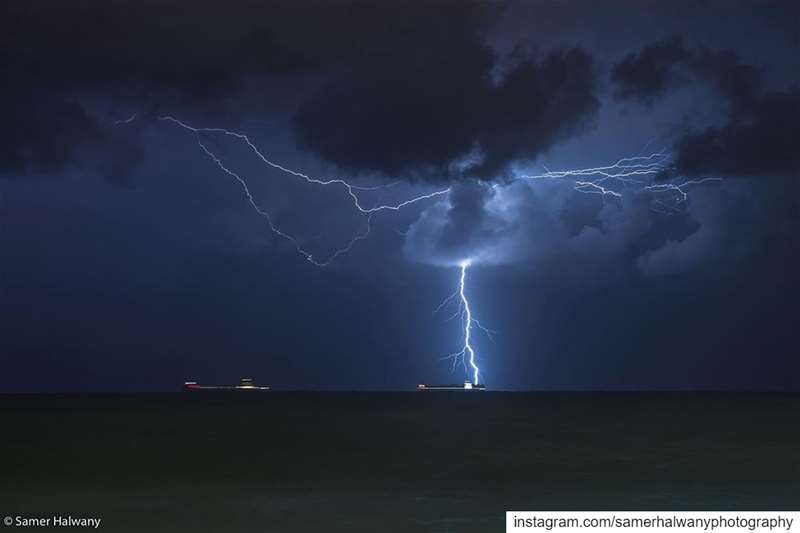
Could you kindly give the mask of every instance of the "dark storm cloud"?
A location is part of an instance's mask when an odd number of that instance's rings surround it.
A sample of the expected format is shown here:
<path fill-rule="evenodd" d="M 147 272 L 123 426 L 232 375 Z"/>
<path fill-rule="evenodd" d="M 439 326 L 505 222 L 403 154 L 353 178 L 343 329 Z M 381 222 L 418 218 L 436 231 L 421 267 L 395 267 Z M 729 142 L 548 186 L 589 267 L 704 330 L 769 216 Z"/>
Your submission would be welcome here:
<path fill-rule="evenodd" d="M 615 86 L 615 97 L 619 99 L 638 99 L 645 103 L 652 104 L 654 100 L 677 83 L 674 67 L 686 61 L 690 54 L 678 38 L 651 44 L 637 53 L 631 53 L 613 67 L 610 77 Z"/>
<path fill-rule="evenodd" d="M 493 64 L 492 52 L 478 39 L 477 32 L 481 23 L 473 11 L 451 6 L 433 9 L 438 16 L 420 9 L 403 14 L 402 23 L 391 24 L 359 54 L 353 57 L 342 72 L 303 103 L 295 116 L 295 130 L 300 143 L 321 157 L 349 170 L 376 170 L 392 174 L 423 165 L 443 167 L 454 157 L 469 151 L 472 145 L 476 107 L 487 87 L 484 77 Z"/>
<path fill-rule="evenodd" d="M 566 265 L 578 265 L 576 278 L 587 276 L 579 265 L 608 266 L 607 273 L 616 269 L 659 275 L 672 275 L 740 259 L 757 247 L 756 242 L 767 234 L 756 223 L 762 215 L 751 203 L 769 203 L 773 188 L 754 201 L 748 184 L 737 183 L 693 188 L 681 214 L 672 218 L 672 224 L 660 223 L 661 215 L 651 210 L 660 193 L 649 191 L 627 194 L 592 214 L 591 209 L 583 209 L 577 218 L 569 210 L 569 197 L 554 189 L 541 196 L 521 185 L 514 183 L 480 187 L 474 185 L 454 188 L 450 198 L 427 209 L 409 231 L 404 251 L 415 261 L 439 265 L 454 265 L 465 259 L 484 264 L 537 263 L 537 269 L 555 263 L 554 273 L 564 274 Z M 626 57 L 610 71 L 616 99 L 634 99 L 649 106 L 675 88 L 689 83 L 712 89 L 714 96 L 708 105 L 722 104 L 724 111 L 721 125 L 704 125 L 681 134 L 674 145 L 673 168 L 665 177 L 750 176 L 795 176 L 799 172 L 797 142 L 800 120 L 800 90 L 766 90 L 763 69 L 747 64 L 732 50 L 689 49 L 678 39 L 656 43 Z"/>
<path fill-rule="evenodd" d="M 800 92 L 796 89 L 784 91 L 767 91 L 763 89 L 763 73 L 761 69 L 744 63 L 732 50 L 715 53 L 703 51 L 695 59 L 694 64 L 698 77 L 719 91 L 728 101 L 728 123 L 688 133 L 675 143 L 676 165 L 679 171 L 695 174 L 699 173 L 726 176 L 795 176 L 800 168 L 800 158 L 797 139 L 800 135 Z"/>
<path fill-rule="evenodd" d="M 474 162 L 466 167 L 465 175 L 487 179 L 497 178 L 510 163 L 518 159 L 533 159 L 560 139 L 586 126 L 600 105 L 595 95 L 595 78 L 592 57 L 578 48 L 553 52 L 540 61 L 532 59 L 520 62 L 495 84 L 490 77 L 497 60 L 474 32 L 458 32 L 456 38 L 437 28 L 432 29 L 409 50 L 379 53 L 369 59 L 370 64 L 325 86 L 299 109 L 294 123 L 300 144 L 323 158 L 351 171 L 371 171 L 388 174 L 411 172 L 441 179 L 454 177 L 448 167 L 453 161 L 473 154 Z M 437 53 L 426 52 L 433 47 Z"/>
<path fill-rule="evenodd" d="M 50 156 L 64 164 L 75 161 L 80 148 L 104 149 L 105 128 L 91 122 L 110 124 L 136 110 L 141 119 L 165 112 L 215 116 L 231 113 L 230 99 L 255 79 L 259 88 L 297 74 L 313 75 L 317 90 L 295 84 L 295 89 L 312 92 L 296 113 L 294 123 L 298 143 L 322 159 L 347 170 L 446 179 L 460 174 L 487 179 L 497 178 L 513 160 L 533 159 L 562 139 L 589 127 L 598 108 L 594 57 L 580 48 L 560 49 L 536 56 L 498 57 L 486 41 L 485 32 L 505 10 L 505 4 L 446 2 L 422 5 L 389 3 L 378 6 L 353 2 L 304 4 L 231 2 L 222 7 L 211 3 L 158 2 L 122 3 L 97 1 L 78 4 L 9 2 L 0 9 L 1 68 L 11 88 L 5 103 L 24 115 L 31 105 L 31 94 L 84 107 L 72 122 L 65 112 L 55 113 L 59 129 L 75 133 Z M 55 132 L 32 115 L 27 128 L 36 132 L 33 142 L 8 135 L 8 160 L 18 160 L 26 153 L 26 169 L 55 168 L 37 147 L 58 142 Z M 131 144 L 132 151 L 116 150 L 130 161 L 140 149 Z M 10 163 L 0 173 L 16 171 Z M 116 173 L 124 173 L 124 157 Z"/>
<path fill-rule="evenodd" d="M 706 48 L 689 49 L 681 39 L 673 38 L 648 45 L 639 51 L 630 53 L 621 61 L 613 66 L 610 76 L 614 89 L 614 97 L 621 100 L 638 100 L 643 103 L 651 104 L 671 90 L 692 80 L 706 83 L 724 95 L 736 110 L 745 109 L 753 104 L 762 85 L 763 72 L 760 68 L 744 63 L 734 50 L 713 51 Z"/>
<path fill-rule="evenodd" d="M 93 1 L 78 3 L 13 1 L 4 4 L 0 17 L 0 43 L 3 49 L 3 68 L 7 78 L 17 83 L 45 89 L 90 89 L 107 91 L 114 96 L 156 100 L 170 96 L 187 103 L 211 103 L 239 86 L 244 75 L 255 73 L 281 74 L 306 68 L 324 61 L 319 39 L 305 39 L 321 24 L 322 10 L 329 16 L 331 9 L 316 9 L 309 16 L 287 2 L 264 4 L 229 2 L 222 5 L 205 2 L 111 2 Z M 295 30 L 294 48 L 286 44 Z M 336 17 L 330 23 L 337 27 Z"/>
<path fill-rule="evenodd" d="M 82 104 L 62 95 L 41 91 L 23 94 L 7 89 L 0 92 L 0 115 L 4 118 L 0 132 L 0 178 L 18 178 L 44 175 L 51 176 L 59 174 L 69 167 L 80 165 L 82 169 L 98 172 L 116 183 L 123 183 L 141 161 L 143 155 L 136 128 L 124 130 L 113 130 L 108 125 L 102 124 Z"/>
<path fill-rule="evenodd" d="M 800 91 L 796 89 L 782 90 L 764 90 L 763 69 L 746 63 L 733 50 L 713 51 L 702 48 L 691 50 L 680 41 L 675 39 L 649 45 L 640 51 L 629 55 L 614 67 L 610 78 L 615 87 L 615 96 L 620 99 L 634 99 L 650 104 L 676 86 L 691 81 L 704 84 L 715 90 L 723 97 L 727 107 L 725 123 L 687 132 L 674 143 L 675 172 L 692 175 L 737 176 L 796 176 L 800 168 L 800 158 L 797 140 L 800 135 Z"/>
<path fill-rule="evenodd" d="M 763 86 L 763 69 L 743 62 L 737 53 L 732 50 L 713 51 L 702 49 L 695 52 L 691 57 L 690 67 L 697 78 L 706 83 L 726 97 L 729 103 L 731 114 L 750 111 L 757 102 L 759 94 Z"/>
<path fill-rule="evenodd" d="M 0 67 L 5 85 L 0 94 L 0 110 L 4 122 L 0 142 L 0 176 L 56 175 L 70 165 L 88 166 L 113 180 L 121 180 L 136 167 L 143 153 L 135 125 L 122 132 L 112 124 L 134 108 L 141 118 L 165 109 L 173 111 L 199 107 L 207 114 L 218 113 L 224 106 L 224 98 L 238 89 L 247 75 L 269 74 L 276 75 L 306 69 L 324 61 L 314 50 L 314 40 L 307 49 L 288 49 L 283 43 L 287 33 L 300 26 L 304 14 L 289 4 L 252 5 L 237 1 L 220 6 L 200 3 L 170 2 L 95 2 L 70 3 L 46 2 L 5 2 L 0 9 Z M 310 16 L 303 28 L 312 32 L 322 20 Z"/>
<path fill-rule="evenodd" d="M 676 164 L 678 169 L 686 173 L 728 176 L 786 176 L 797 177 L 800 172 L 800 90 L 782 92 L 770 92 L 758 97 L 753 107 L 740 115 L 732 116 L 727 124 L 720 127 L 711 127 L 685 135 L 676 142 Z"/>
<path fill-rule="evenodd" d="M 107 127 L 135 110 L 140 117 L 189 111 L 213 117 L 227 112 L 227 98 L 241 90 L 250 78 L 273 80 L 292 74 L 325 71 L 368 48 L 385 27 L 402 18 L 399 8 L 382 9 L 355 3 L 227 2 L 223 5 L 209 2 L 115 2 L 93 1 L 77 3 L 11 1 L 0 5 L 0 69 L 4 82 L 0 107 L 4 121 L 0 157 L 0 175 L 54 173 L 79 160 L 85 151 L 94 149 L 93 160 L 102 152 L 120 155 L 116 162 L 101 165 L 116 176 L 127 172 L 141 149 L 128 134 L 128 151 L 119 145 L 120 134 Z M 465 14 L 475 10 L 464 5 Z"/>
<path fill-rule="evenodd" d="M 0 130 L 0 144 L 4 148 L 0 152 L 0 174 L 19 175 L 35 174 L 61 171 L 64 166 L 72 161 L 75 153 L 80 149 L 97 143 L 100 137 L 100 132 L 94 120 L 80 104 L 45 95 L 30 95 L 10 94 L 6 91 L 0 94 L 0 113 L 3 118 L 3 126 Z"/>

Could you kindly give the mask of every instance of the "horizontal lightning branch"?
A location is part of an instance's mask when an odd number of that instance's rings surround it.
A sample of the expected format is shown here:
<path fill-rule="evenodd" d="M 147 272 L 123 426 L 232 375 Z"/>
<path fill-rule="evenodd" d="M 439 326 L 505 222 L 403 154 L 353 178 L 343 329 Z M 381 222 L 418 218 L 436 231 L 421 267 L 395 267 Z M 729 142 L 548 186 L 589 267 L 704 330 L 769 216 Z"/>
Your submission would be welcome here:
<path fill-rule="evenodd" d="M 247 200 L 251 207 L 266 220 L 271 231 L 281 238 L 290 242 L 299 254 L 314 265 L 322 267 L 330 265 L 335 259 L 351 250 L 356 243 L 367 238 L 370 234 L 373 215 L 385 211 L 397 211 L 422 201 L 445 195 L 450 192 L 450 187 L 429 193 L 413 197 L 395 204 L 383 204 L 371 207 L 364 207 L 356 191 L 372 191 L 396 186 L 399 182 L 395 182 L 384 185 L 369 187 L 354 185 L 341 178 L 329 179 L 314 178 L 302 172 L 281 165 L 267 158 L 250 139 L 246 134 L 218 127 L 194 127 L 172 116 L 167 115 L 157 118 L 161 121 L 168 122 L 194 134 L 200 148 L 222 171 L 235 179 L 241 186 Z M 218 134 L 232 137 L 242 142 L 265 164 L 274 169 L 302 180 L 312 185 L 341 187 L 350 199 L 354 208 L 366 218 L 365 231 L 352 237 L 345 246 L 336 250 L 325 259 L 318 259 L 309 251 L 303 247 L 297 237 L 288 233 L 277 226 L 267 210 L 259 206 L 249 188 L 246 180 L 239 174 L 227 167 L 222 159 L 203 142 L 202 134 Z M 128 124 L 136 120 L 138 115 L 134 114 L 130 118 L 118 121 L 114 124 Z"/>
<path fill-rule="evenodd" d="M 544 166 L 545 173 L 520 176 L 516 179 L 541 180 L 565 180 L 571 183 L 575 192 L 622 198 L 624 191 L 631 191 L 635 193 L 648 193 L 654 196 L 650 208 L 659 213 L 670 214 L 678 212 L 688 199 L 687 188 L 709 182 L 720 181 L 720 178 L 703 178 L 695 179 L 675 178 L 662 183 L 656 182 L 658 176 L 673 170 L 670 164 L 670 157 L 661 151 L 649 155 L 623 158 L 608 166 L 552 171 Z M 454 369 L 460 362 L 464 367 L 465 372 L 471 376 L 474 385 L 478 385 L 480 372 L 476 360 L 476 353 L 472 343 L 472 335 L 473 327 L 478 328 L 493 342 L 493 332 L 483 326 L 474 318 L 465 290 L 466 273 L 471 262 L 468 258 L 460 264 L 460 274 L 458 290 L 446 298 L 433 313 L 436 314 L 447 308 L 455 301 L 459 302 L 457 309 L 446 321 L 460 317 L 463 327 L 463 346 L 457 351 L 442 358 L 452 360 Z"/>
<path fill-rule="evenodd" d="M 552 171 L 546 168 L 544 173 L 518 176 L 518 179 L 539 180 L 569 180 L 576 192 L 621 198 L 625 190 L 641 193 L 648 192 L 657 196 L 669 195 L 665 198 L 656 198 L 653 202 L 652 210 L 666 214 L 675 213 L 688 199 L 687 187 L 721 180 L 721 178 L 708 177 L 697 179 L 674 178 L 665 183 L 653 183 L 657 176 L 673 169 L 670 156 L 662 151 L 645 156 L 623 158 L 611 165 L 598 167 Z"/>
<path fill-rule="evenodd" d="M 250 206 L 265 219 L 272 232 L 293 245 L 297 252 L 314 265 L 324 267 L 351 250 L 356 243 L 367 238 L 370 234 L 373 215 L 386 211 L 397 211 L 419 202 L 447 195 L 451 191 L 449 187 L 413 197 L 394 204 L 382 204 L 370 207 L 364 206 L 357 192 L 380 190 L 395 186 L 400 182 L 368 187 L 355 185 L 341 178 L 321 179 L 284 166 L 267 158 L 246 134 L 218 127 L 194 127 L 172 116 L 166 115 L 158 118 L 193 134 L 201 151 L 215 163 L 217 167 L 239 183 Z M 336 250 L 325 259 L 318 259 L 302 245 L 298 238 L 281 229 L 274 221 L 269 212 L 257 203 L 245 179 L 227 166 L 224 161 L 203 142 L 203 136 L 214 134 L 228 136 L 242 142 L 265 165 L 312 185 L 341 188 L 359 214 L 366 218 L 365 231 L 353 236 L 345 246 Z M 653 196 L 651 207 L 656 212 L 670 214 L 678 212 L 688 199 L 687 188 L 720 180 L 720 178 L 706 177 L 693 179 L 675 178 L 660 183 L 657 178 L 674 170 L 670 156 L 662 151 L 648 155 L 622 158 L 610 165 L 594 167 L 553 171 L 543 165 L 545 172 L 539 174 L 521 175 L 515 179 L 568 181 L 575 192 L 586 194 L 597 194 L 603 197 L 622 198 L 624 193 L 646 193 Z M 465 286 L 470 260 L 466 259 L 460 263 L 460 274 L 457 290 L 446 298 L 434 311 L 434 315 L 458 302 L 457 309 L 446 320 L 460 318 L 463 330 L 463 345 L 459 350 L 442 358 L 452 360 L 454 369 L 460 362 L 474 385 L 479 385 L 480 371 L 473 343 L 473 326 L 493 341 L 493 331 L 483 326 L 473 315 Z M 117 125 L 129 124 L 138 118 L 135 113 L 127 119 L 115 121 Z"/>

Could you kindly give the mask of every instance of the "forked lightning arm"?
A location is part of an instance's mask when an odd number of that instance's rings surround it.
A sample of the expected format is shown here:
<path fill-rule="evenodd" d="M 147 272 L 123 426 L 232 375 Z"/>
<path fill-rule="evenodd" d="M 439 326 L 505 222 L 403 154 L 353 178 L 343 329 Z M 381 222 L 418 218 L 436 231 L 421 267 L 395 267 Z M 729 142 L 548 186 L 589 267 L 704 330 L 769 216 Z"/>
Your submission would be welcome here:
<path fill-rule="evenodd" d="M 674 213 L 688 200 L 687 187 L 713 181 L 721 181 L 721 178 L 709 177 L 697 179 L 675 178 L 663 183 L 653 183 L 658 175 L 673 170 L 670 157 L 662 151 L 650 155 L 624 158 L 609 166 L 553 171 L 546 168 L 544 173 L 531 175 L 521 175 L 516 179 L 541 180 L 550 179 L 571 181 L 575 191 L 588 194 L 597 194 L 621 198 L 624 190 L 631 190 L 636 193 L 648 192 L 659 196 L 668 195 L 665 199 L 655 198 L 652 207 L 655 211 L 667 214 Z"/>
<path fill-rule="evenodd" d="M 367 238 L 371 230 L 372 216 L 383 211 L 397 211 L 421 201 L 445 195 L 450 191 L 450 187 L 414 197 L 395 204 L 383 204 L 371 207 L 364 207 L 356 191 L 368 191 L 391 187 L 397 183 L 373 187 L 366 187 L 354 185 L 343 179 L 319 179 L 281 165 L 267 158 L 245 134 L 223 128 L 213 127 L 195 127 L 169 115 L 159 117 L 159 120 L 171 123 L 194 134 L 200 148 L 221 170 L 236 180 L 240 184 L 250 206 L 261 216 L 265 218 L 271 231 L 282 239 L 289 241 L 306 260 L 320 267 L 327 266 L 337 258 L 351 250 L 356 243 Z M 334 186 L 343 188 L 358 212 L 366 217 L 366 227 L 364 232 L 356 235 L 343 247 L 336 250 L 325 259 L 318 259 L 309 251 L 302 246 L 298 238 L 281 229 L 274 221 L 268 212 L 257 203 L 249 188 L 246 180 L 239 174 L 228 167 L 221 158 L 204 143 L 201 134 L 216 134 L 232 137 L 242 142 L 265 164 L 284 173 L 303 180 L 310 184 L 321 186 Z M 116 121 L 117 125 L 128 124 L 136 120 L 138 115 L 134 114 L 129 119 Z"/>
<path fill-rule="evenodd" d="M 600 167 L 554 171 L 545 168 L 545 172 L 541 174 L 517 176 L 517 179 L 540 180 L 566 180 L 572 183 L 575 192 L 622 198 L 623 191 L 630 190 L 635 193 L 653 193 L 652 209 L 660 213 L 669 214 L 677 212 L 688 199 L 687 187 L 722 179 L 709 177 L 696 179 L 680 178 L 661 183 L 654 182 L 658 175 L 671 170 L 669 157 L 661 151 L 650 155 L 624 158 L 611 165 Z M 458 309 L 448 320 L 461 316 L 463 327 L 463 348 L 445 357 L 452 360 L 454 366 L 460 362 L 464 365 L 465 370 L 472 375 L 472 381 L 476 386 L 479 382 L 480 371 L 477 365 L 475 349 L 472 345 L 472 327 L 477 325 L 491 340 L 492 332 L 484 327 L 474 318 L 465 290 L 466 273 L 471 262 L 465 259 L 460 265 L 460 274 L 458 291 L 450 295 L 439 305 L 434 314 L 445 308 L 458 298 L 459 304 Z"/>
<path fill-rule="evenodd" d="M 459 362 L 463 364 L 465 369 L 472 377 L 473 385 L 479 384 L 480 371 L 477 362 L 477 356 L 472 343 L 472 329 L 474 325 L 492 340 L 492 331 L 482 326 L 478 320 L 473 317 L 472 311 L 466 291 L 466 276 L 470 263 L 469 259 L 461 262 L 458 289 L 444 300 L 437 308 L 434 314 L 447 307 L 454 301 L 458 300 L 458 310 L 447 319 L 449 320 L 460 316 L 463 328 L 463 345 L 461 349 L 445 357 L 452 360 L 454 369 Z"/>
<path fill-rule="evenodd" d="M 450 187 L 414 197 L 398 203 L 364 207 L 357 192 L 391 187 L 397 183 L 374 187 L 356 186 L 341 178 L 319 179 L 281 165 L 268 159 L 245 134 L 219 127 L 195 127 L 168 115 L 158 118 L 194 134 L 200 148 L 221 170 L 233 178 L 240 184 L 248 202 L 259 215 L 265 218 L 272 232 L 291 243 L 306 260 L 318 266 L 326 266 L 342 254 L 346 253 L 359 241 L 370 235 L 372 215 L 384 211 L 396 211 L 418 202 L 446 195 L 451 191 Z M 341 187 L 349 197 L 354 208 L 367 219 L 365 232 L 356 235 L 343 247 L 335 251 L 324 260 L 319 260 L 301 245 L 298 239 L 276 225 L 268 212 L 258 205 L 243 177 L 226 166 L 223 160 L 203 142 L 202 134 L 221 134 L 242 141 L 265 165 L 314 185 Z M 659 175 L 672 170 L 670 156 L 661 151 L 649 155 L 623 158 L 608 166 L 552 171 L 545 166 L 542 174 L 518 175 L 515 179 L 534 180 L 564 180 L 570 182 L 576 192 L 621 198 L 624 192 L 649 193 L 654 196 L 652 208 L 659 213 L 669 214 L 677 212 L 688 200 L 687 188 L 720 179 L 713 176 L 693 179 L 676 178 L 660 183 L 655 180 Z M 453 360 L 454 367 L 461 361 L 475 385 L 479 383 L 480 371 L 472 341 L 473 325 L 492 339 L 492 331 L 484 327 L 473 316 L 465 288 L 467 271 L 472 261 L 466 259 L 460 263 L 458 290 L 443 301 L 434 314 L 458 300 L 458 309 L 448 320 L 459 317 L 463 325 L 463 347 L 444 358 Z M 117 125 L 129 124 L 138 118 L 135 113 L 130 118 L 116 121 Z"/>

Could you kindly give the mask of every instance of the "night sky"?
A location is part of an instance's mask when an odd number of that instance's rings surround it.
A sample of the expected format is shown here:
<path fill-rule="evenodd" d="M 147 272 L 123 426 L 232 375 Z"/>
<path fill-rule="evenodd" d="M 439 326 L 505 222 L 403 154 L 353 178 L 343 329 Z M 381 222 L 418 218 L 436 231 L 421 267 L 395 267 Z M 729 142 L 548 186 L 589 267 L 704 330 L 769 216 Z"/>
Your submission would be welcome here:
<path fill-rule="evenodd" d="M 442 359 L 462 343 L 460 322 L 434 310 L 457 286 L 460 260 L 474 258 L 466 286 L 475 316 L 494 332 L 494 342 L 475 334 L 482 379 L 492 389 L 581 390 L 800 390 L 800 338 L 797 334 L 800 260 L 800 10 L 796 1 L 528 1 L 516 3 L 420 2 L 27 2 L 2 2 L 0 19 L 0 391 L 176 391 L 187 378 L 206 383 L 233 383 L 244 375 L 281 389 L 411 389 L 421 382 L 459 382 L 465 371 Z M 371 234 L 324 268 L 307 261 L 250 206 L 240 185 L 202 152 L 198 138 L 246 181 L 256 201 L 313 256 L 325 259 L 365 230 L 367 221 L 340 186 L 315 186 L 266 165 L 234 137 L 211 133 L 195 134 L 158 118 L 168 114 L 195 127 L 220 127 L 244 133 L 271 161 L 318 178 L 342 178 L 370 190 L 358 191 L 367 207 L 451 188 L 449 193 L 371 217 Z M 719 178 L 687 189 L 688 199 L 666 214 L 651 193 L 627 189 L 618 196 L 580 193 L 570 181 L 517 179 L 523 174 L 609 165 L 621 158 L 659 152 L 670 162 L 651 182 Z"/>

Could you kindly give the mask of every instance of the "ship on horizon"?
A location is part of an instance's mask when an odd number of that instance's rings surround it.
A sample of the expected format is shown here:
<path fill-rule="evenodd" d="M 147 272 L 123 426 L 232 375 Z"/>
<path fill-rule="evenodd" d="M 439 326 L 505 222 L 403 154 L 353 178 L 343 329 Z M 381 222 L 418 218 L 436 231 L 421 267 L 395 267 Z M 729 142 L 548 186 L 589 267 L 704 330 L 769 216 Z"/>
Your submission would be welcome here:
<path fill-rule="evenodd" d="M 239 385 L 232 385 L 228 386 L 224 385 L 202 385 L 194 381 L 186 381 L 184 384 L 184 390 L 187 391 L 197 392 L 202 391 L 267 391 L 271 388 L 267 386 L 256 386 L 252 378 L 241 378 Z"/>
<path fill-rule="evenodd" d="M 485 384 L 473 384 L 471 381 L 467 380 L 462 384 L 419 384 L 417 388 L 418 391 L 485 391 L 486 388 Z"/>

